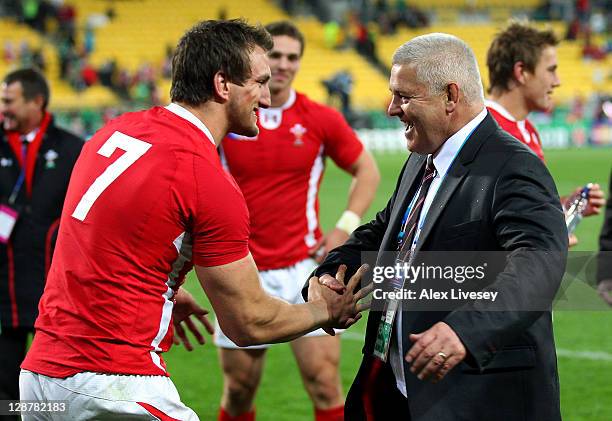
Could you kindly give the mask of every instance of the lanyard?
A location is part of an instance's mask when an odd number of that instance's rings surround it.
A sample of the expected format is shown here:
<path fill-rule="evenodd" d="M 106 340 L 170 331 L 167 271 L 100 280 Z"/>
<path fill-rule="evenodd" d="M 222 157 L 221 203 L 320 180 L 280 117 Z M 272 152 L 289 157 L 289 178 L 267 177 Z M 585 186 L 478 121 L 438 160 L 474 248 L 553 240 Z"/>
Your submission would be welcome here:
<path fill-rule="evenodd" d="M 23 184 L 25 177 L 25 171 L 24 166 L 21 166 L 20 173 L 16 182 L 9 197 L 8 202 L 11 207 L 15 202 L 16 198 Z M 25 161 L 26 156 L 27 148 L 26 144 L 22 144 L 22 160 Z"/>
<path fill-rule="evenodd" d="M 32 189 L 34 170 L 37 157 L 42 141 L 44 135 L 51 119 L 51 115 L 49 113 L 45 113 L 38 131 L 27 149 L 27 154 L 23 153 L 21 138 L 20 134 L 14 131 L 6 133 L 8 141 L 19 161 L 25 179 L 21 181 L 22 184 L 25 180 L 27 196 L 30 197 L 32 193 Z"/>

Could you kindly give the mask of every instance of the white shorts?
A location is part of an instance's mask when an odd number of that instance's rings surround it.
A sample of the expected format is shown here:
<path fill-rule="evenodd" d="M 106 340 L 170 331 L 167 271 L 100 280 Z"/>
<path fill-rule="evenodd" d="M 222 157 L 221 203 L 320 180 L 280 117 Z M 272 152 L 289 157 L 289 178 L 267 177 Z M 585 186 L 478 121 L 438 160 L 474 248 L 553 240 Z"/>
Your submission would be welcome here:
<path fill-rule="evenodd" d="M 19 383 L 21 400 L 35 401 L 51 403 L 51 401 L 64 401 L 66 409 L 65 413 L 53 412 L 27 413 L 22 415 L 22 421 L 63 420 L 123 420 L 200 421 L 196 413 L 182 403 L 175 387 L 170 378 L 163 376 L 112 375 L 84 372 L 65 378 L 53 378 L 21 369 Z"/>
<path fill-rule="evenodd" d="M 312 271 L 317 267 L 317 263 L 312 259 L 308 258 L 299 262 L 294 265 L 285 268 L 269 270 L 260 272 L 260 281 L 263 288 L 268 294 L 283 300 L 291 304 L 299 304 L 305 302 L 302 296 L 301 292 Z M 239 347 L 226 336 L 222 331 L 217 321 L 215 319 L 215 327 L 214 342 L 218 347 L 234 349 L 263 349 L 268 348 L 270 344 L 257 345 L 246 347 Z M 328 335 L 321 328 L 303 335 L 307 337 Z M 337 329 L 336 332 L 342 332 Z"/>

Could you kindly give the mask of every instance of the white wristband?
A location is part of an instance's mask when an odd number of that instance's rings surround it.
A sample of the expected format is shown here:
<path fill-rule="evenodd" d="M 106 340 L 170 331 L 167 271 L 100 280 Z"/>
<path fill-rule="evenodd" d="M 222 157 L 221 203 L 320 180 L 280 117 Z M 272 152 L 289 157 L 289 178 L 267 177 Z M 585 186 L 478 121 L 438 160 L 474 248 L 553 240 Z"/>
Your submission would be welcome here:
<path fill-rule="evenodd" d="M 344 231 L 350 235 L 355 229 L 359 227 L 361 222 L 361 218 L 354 212 L 349 210 L 345 210 L 336 225 L 336 228 L 340 229 Z"/>

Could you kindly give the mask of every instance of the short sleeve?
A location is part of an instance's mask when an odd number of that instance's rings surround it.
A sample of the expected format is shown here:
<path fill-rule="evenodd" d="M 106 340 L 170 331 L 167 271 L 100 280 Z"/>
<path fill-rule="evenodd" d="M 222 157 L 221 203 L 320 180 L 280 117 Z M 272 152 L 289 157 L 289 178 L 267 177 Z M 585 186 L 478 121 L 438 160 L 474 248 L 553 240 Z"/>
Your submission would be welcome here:
<path fill-rule="evenodd" d="M 244 197 L 231 176 L 222 169 L 220 165 L 206 165 L 206 162 L 196 161 L 194 165 L 194 173 L 197 197 L 192 226 L 193 241 L 192 260 L 194 264 L 206 267 L 223 265 L 242 259 L 248 254 L 249 224 L 249 216 Z"/>
<path fill-rule="evenodd" d="M 340 167 L 346 170 L 357 160 L 363 149 L 363 145 L 356 135 L 352 128 L 348 124 L 344 118 L 337 110 L 326 107 L 325 113 L 325 129 L 326 129 L 324 142 L 326 154 Z"/>

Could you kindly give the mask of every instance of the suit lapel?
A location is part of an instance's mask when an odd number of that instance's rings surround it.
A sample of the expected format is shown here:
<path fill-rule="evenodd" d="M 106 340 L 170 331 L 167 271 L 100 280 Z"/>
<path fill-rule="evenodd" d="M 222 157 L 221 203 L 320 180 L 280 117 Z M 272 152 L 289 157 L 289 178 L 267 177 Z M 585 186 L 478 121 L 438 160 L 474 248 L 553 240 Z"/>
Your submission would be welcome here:
<path fill-rule="evenodd" d="M 416 251 L 420 250 L 421 246 L 426 240 L 432 229 L 455 190 L 469 171 L 469 169 L 459 162 L 456 161 L 449 169 L 436 194 L 427 213 L 425 221 L 416 246 Z"/>
<path fill-rule="evenodd" d="M 409 158 L 394 204 L 390 217 L 388 228 L 385 233 L 381 246 L 381 251 L 395 250 L 395 244 L 396 236 L 406 209 L 417 189 L 423 170 L 426 159 L 426 155 L 420 155 L 413 152 Z"/>
<path fill-rule="evenodd" d="M 456 189 L 469 172 L 469 165 L 475 158 L 477 153 L 484 141 L 496 128 L 496 123 L 488 113 L 485 118 L 477 127 L 465 143 L 449 169 L 437 192 L 426 216 L 426 218 L 416 246 L 417 252 L 422 247 L 432 230 L 445 207 Z"/>

